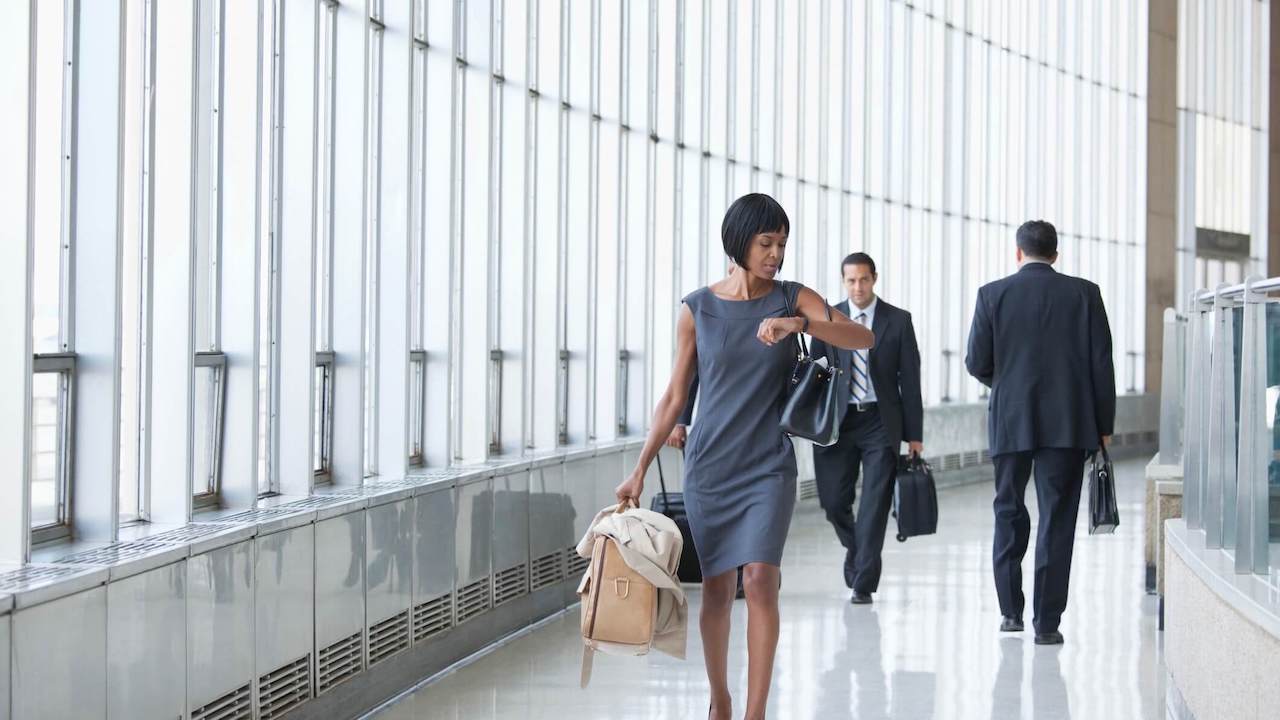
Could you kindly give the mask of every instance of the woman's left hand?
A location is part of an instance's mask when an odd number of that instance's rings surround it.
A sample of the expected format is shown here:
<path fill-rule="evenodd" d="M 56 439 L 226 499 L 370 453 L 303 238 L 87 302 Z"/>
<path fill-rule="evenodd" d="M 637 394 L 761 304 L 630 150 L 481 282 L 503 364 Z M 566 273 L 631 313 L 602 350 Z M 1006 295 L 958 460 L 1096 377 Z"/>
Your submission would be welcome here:
<path fill-rule="evenodd" d="M 757 338 L 766 345 L 771 346 L 784 339 L 794 333 L 799 333 L 804 326 L 803 318 L 794 317 L 785 317 L 783 318 L 767 318 L 761 322 L 757 334 Z"/>

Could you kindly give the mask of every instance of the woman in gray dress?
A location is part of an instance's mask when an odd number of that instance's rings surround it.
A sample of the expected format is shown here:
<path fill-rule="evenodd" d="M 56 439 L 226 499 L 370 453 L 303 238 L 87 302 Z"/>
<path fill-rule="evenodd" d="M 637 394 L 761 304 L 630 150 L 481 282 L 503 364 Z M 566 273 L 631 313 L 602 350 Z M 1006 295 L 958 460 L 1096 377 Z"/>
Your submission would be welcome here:
<path fill-rule="evenodd" d="M 654 412 L 647 440 L 634 470 L 615 491 L 620 501 L 640 498 L 647 468 L 672 430 L 686 402 L 690 381 L 696 370 L 700 385 L 699 415 L 688 438 L 685 459 L 685 503 L 704 578 L 700 624 L 711 697 L 710 718 L 731 718 L 731 700 L 726 677 L 731 611 L 736 588 L 736 569 L 742 567 L 748 607 L 748 690 L 746 719 L 764 718 L 779 633 L 778 595 L 781 559 L 796 495 L 796 464 L 790 440 L 779 428 L 786 384 L 797 354 L 792 335 L 804 331 L 837 347 L 865 350 L 875 342 L 871 332 L 835 310 L 827 321 L 827 305 L 817 293 L 799 284 L 774 280 L 783 265 L 790 223 L 780 204 L 766 194 L 748 194 L 735 201 L 726 213 L 721 230 L 723 248 L 739 269 L 730 276 L 686 296 L 678 317 L 676 355 L 669 384 Z M 788 301 L 796 316 L 787 316 Z"/>

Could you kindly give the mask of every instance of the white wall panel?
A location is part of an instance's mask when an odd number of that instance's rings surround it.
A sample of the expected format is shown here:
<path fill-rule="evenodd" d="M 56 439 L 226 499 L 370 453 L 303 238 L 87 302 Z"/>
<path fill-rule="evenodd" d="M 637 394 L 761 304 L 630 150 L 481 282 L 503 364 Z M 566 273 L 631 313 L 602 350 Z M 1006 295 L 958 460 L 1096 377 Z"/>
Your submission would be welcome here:
<path fill-rule="evenodd" d="M 456 538 L 456 565 L 458 587 L 487 578 L 491 572 L 493 533 L 493 478 L 463 482 L 458 489 L 458 506 L 455 526 Z"/>
<path fill-rule="evenodd" d="M 0 615 L 0 720 L 10 720 L 11 692 L 11 648 L 12 632 L 10 614 Z"/>
<path fill-rule="evenodd" d="M 13 613 L 12 682 L 12 712 L 14 717 L 26 720 L 64 720 L 68 718 L 106 718 L 106 588 L 99 587 Z"/>
<path fill-rule="evenodd" d="M 315 639 L 314 633 L 315 607 L 314 602 L 316 553 L 314 524 L 255 538 L 254 575 L 255 651 L 257 675 L 261 677 L 312 653 Z"/>
<path fill-rule="evenodd" d="M 455 490 L 448 488 L 417 496 L 412 526 L 414 541 L 414 588 L 413 593 L 415 605 L 450 593 L 454 590 L 455 562 Z"/>
<path fill-rule="evenodd" d="M 107 720 L 155 719 L 162 720 L 183 716 L 186 711 L 186 600 L 186 562 L 183 561 L 109 583 L 106 589 L 107 619 Z"/>
<path fill-rule="evenodd" d="M 578 540 L 572 535 L 573 521 L 573 509 L 565 490 L 564 464 L 558 463 L 534 469 L 529 473 L 529 547 L 531 559 L 535 560 L 564 550 Z"/>
<path fill-rule="evenodd" d="M 530 472 L 518 472 L 494 477 L 493 569 L 495 573 L 517 567 L 529 561 L 529 524 Z"/>
<path fill-rule="evenodd" d="M 365 512 L 363 510 L 315 523 L 316 570 L 315 611 L 316 648 L 318 652 L 340 640 L 362 631 L 365 615 Z"/>
<path fill-rule="evenodd" d="M 368 623 L 371 627 L 377 623 L 409 609 L 412 589 L 413 527 L 413 499 L 368 508 L 367 513 L 367 539 L 366 562 Z"/>
<path fill-rule="evenodd" d="M 192 557 L 188 561 L 187 645 L 188 707 L 193 711 L 252 682 L 255 674 L 254 597 L 254 542 L 244 541 Z"/>

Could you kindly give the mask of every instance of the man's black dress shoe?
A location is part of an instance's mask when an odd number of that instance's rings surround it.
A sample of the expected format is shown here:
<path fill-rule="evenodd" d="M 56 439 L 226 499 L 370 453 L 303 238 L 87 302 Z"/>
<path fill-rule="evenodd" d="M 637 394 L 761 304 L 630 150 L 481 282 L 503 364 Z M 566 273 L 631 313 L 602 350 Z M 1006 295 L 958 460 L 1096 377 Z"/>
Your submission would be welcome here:
<path fill-rule="evenodd" d="M 855 590 L 852 595 L 850 602 L 855 605 L 864 605 L 872 603 L 872 596 L 868 593 L 863 593 Z"/>
<path fill-rule="evenodd" d="M 1054 631 L 1053 632 L 1037 633 L 1034 641 L 1036 645 L 1060 645 L 1064 643 L 1064 637 L 1060 632 Z"/>
<path fill-rule="evenodd" d="M 845 583 L 847 588 L 852 589 L 855 574 L 854 567 L 854 555 L 852 551 L 846 551 L 846 557 L 843 566 L 843 572 Z"/>
<path fill-rule="evenodd" d="M 1000 632 L 1020 632 L 1024 630 L 1024 626 L 1023 622 L 1020 618 L 1009 616 L 1003 616 L 1000 628 Z"/>

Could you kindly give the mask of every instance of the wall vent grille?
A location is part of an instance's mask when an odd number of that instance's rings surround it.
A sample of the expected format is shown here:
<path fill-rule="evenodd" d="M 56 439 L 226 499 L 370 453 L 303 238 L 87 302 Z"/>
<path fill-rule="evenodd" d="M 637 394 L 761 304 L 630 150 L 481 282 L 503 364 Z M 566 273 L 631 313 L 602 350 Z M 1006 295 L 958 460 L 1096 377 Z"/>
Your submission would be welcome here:
<path fill-rule="evenodd" d="M 246 684 L 192 711 L 190 720 L 251 720 L 253 716 L 252 707 L 251 684 Z"/>
<path fill-rule="evenodd" d="M 495 576 L 494 601 L 495 606 L 503 604 L 527 595 L 529 591 L 529 576 L 527 563 L 521 563 L 520 565 L 501 571 Z"/>
<path fill-rule="evenodd" d="M 938 465 L 941 471 L 959 470 L 961 466 L 961 455 L 954 453 L 942 456 L 940 463 Z"/>
<path fill-rule="evenodd" d="M 369 638 L 369 662 L 371 667 L 381 661 L 409 647 L 410 643 L 410 611 L 406 610 L 399 613 L 370 627 Z"/>
<path fill-rule="evenodd" d="M 0 591 L 18 591 L 32 585 L 48 582 L 79 573 L 85 572 L 86 568 L 32 565 L 28 565 L 11 571 L 0 573 Z"/>
<path fill-rule="evenodd" d="M 566 560 L 566 574 L 568 578 L 578 578 L 590 567 L 590 559 L 581 557 L 577 552 L 576 546 L 568 548 L 565 552 Z"/>
<path fill-rule="evenodd" d="M 261 676 L 259 680 L 259 715 L 262 720 L 272 720 L 283 715 L 309 699 L 311 682 L 311 656 L 309 654 Z"/>
<path fill-rule="evenodd" d="M 555 584 L 564 579 L 564 561 L 562 553 L 554 552 L 535 559 L 532 564 L 531 575 L 531 590 L 536 591 Z"/>
<path fill-rule="evenodd" d="M 56 564 L 77 564 L 112 565 L 133 558 L 144 556 L 155 552 L 175 549 L 173 544 L 148 540 L 140 540 L 131 542 L 120 543 L 69 555 L 55 561 Z"/>
<path fill-rule="evenodd" d="M 414 609 L 414 642 L 420 642 L 440 634 L 450 629 L 453 625 L 453 594 L 446 594 L 438 598 L 421 603 Z"/>
<path fill-rule="evenodd" d="M 991 457 L 989 449 L 984 449 L 979 453 L 980 463 L 983 464 L 987 464 L 991 462 Z"/>
<path fill-rule="evenodd" d="M 962 467 L 971 467 L 980 464 L 980 453 L 977 451 L 965 451 L 963 455 L 961 463 Z"/>
<path fill-rule="evenodd" d="M 187 542 L 228 530 L 242 527 L 242 525 L 231 523 L 209 522 L 211 523 L 194 523 L 155 534 L 144 538 L 150 542 L 158 542 L 181 543 Z"/>
<path fill-rule="evenodd" d="M 489 610 L 491 606 L 491 577 L 486 577 L 469 584 L 460 589 L 458 593 L 457 624 L 460 625 L 475 617 Z"/>
<path fill-rule="evenodd" d="M 358 632 L 348 637 L 340 640 L 321 650 L 319 654 L 317 686 L 317 693 L 322 693 L 336 685 L 360 672 L 363 668 L 362 645 L 362 633 Z"/>
<path fill-rule="evenodd" d="M 322 496 L 314 496 L 291 501 L 276 506 L 271 509 L 287 509 L 300 510 L 326 508 L 351 502 L 352 498 L 340 495 L 324 495 Z"/>

